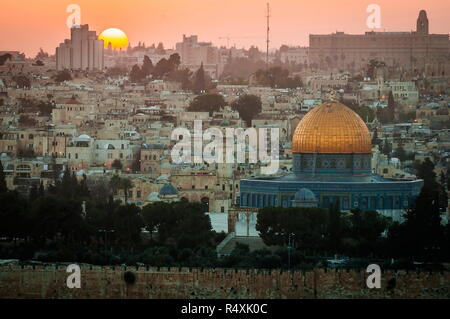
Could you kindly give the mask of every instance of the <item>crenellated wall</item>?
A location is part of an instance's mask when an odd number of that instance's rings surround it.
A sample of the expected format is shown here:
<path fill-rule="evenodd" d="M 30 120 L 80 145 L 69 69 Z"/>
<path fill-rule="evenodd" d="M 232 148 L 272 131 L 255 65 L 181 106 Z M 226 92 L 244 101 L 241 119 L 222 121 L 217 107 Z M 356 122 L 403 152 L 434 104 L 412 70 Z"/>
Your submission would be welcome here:
<path fill-rule="evenodd" d="M 309 271 L 280 271 L 207 269 L 126 267 L 106 267 L 81 265 L 81 289 L 68 289 L 65 281 L 69 275 L 64 266 L 0 266 L 0 298 L 188 298 L 192 299 L 201 298 L 366 298 L 450 298 L 450 272 L 430 272 L 398 271 L 395 289 L 387 289 L 387 283 L 395 276 L 393 271 L 382 272 L 382 289 L 368 289 L 366 285 L 367 273 L 363 270 L 346 270 L 316 269 Z M 135 284 L 127 285 L 124 279 L 124 274 L 129 271 L 135 274 Z"/>

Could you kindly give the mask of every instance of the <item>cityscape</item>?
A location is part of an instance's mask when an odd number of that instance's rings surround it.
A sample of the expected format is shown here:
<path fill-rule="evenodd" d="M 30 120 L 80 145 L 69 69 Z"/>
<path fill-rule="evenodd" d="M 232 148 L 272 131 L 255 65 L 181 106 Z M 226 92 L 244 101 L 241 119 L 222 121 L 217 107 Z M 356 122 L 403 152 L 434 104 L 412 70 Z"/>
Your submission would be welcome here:
<path fill-rule="evenodd" d="M 138 19 L 100 29 L 85 5 L 67 3 L 57 15 L 65 37 L 52 44 L 22 46 L 26 39 L 0 38 L 0 299 L 56 298 L 229 299 L 450 299 L 450 29 L 446 21 L 434 16 L 450 7 L 446 2 L 424 3 L 410 16 L 400 12 L 397 21 L 408 21 L 400 31 L 388 27 L 391 15 L 385 5 L 363 3 L 360 33 L 353 33 L 355 21 L 332 26 L 335 32 L 321 33 L 320 19 L 311 27 L 286 34 L 279 16 L 291 16 L 275 3 L 248 1 L 255 14 L 247 19 L 262 26 L 257 36 L 253 27 L 231 25 L 228 35 L 218 34 L 212 39 L 188 30 L 171 29 L 170 41 L 166 30 L 136 39 L 126 32 Z M 196 308 L 190 304 L 179 313 L 211 314 L 223 309 Z M 16 28 L 30 22 L 5 20 L 4 28 Z M 265 312 L 263 305 L 253 305 L 252 311 Z M 108 0 L 92 1 L 92 7 Z M 226 314 L 238 310 L 226 307 Z"/>

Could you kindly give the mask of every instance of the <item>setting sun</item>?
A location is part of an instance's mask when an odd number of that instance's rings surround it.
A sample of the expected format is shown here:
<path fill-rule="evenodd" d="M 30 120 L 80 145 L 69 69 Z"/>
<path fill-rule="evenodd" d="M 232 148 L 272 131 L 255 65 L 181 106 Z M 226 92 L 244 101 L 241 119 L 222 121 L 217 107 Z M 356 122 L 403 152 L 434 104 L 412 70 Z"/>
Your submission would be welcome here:
<path fill-rule="evenodd" d="M 99 39 L 104 41 L 104 48 L 108 48 L 109 44 L 111 44 L 111 47 L 118 50 L 127 48 L 129 43 L 127 35 L 121 30 L 116 28 L 110 28 L 105 30 L 99 35 Z"/>

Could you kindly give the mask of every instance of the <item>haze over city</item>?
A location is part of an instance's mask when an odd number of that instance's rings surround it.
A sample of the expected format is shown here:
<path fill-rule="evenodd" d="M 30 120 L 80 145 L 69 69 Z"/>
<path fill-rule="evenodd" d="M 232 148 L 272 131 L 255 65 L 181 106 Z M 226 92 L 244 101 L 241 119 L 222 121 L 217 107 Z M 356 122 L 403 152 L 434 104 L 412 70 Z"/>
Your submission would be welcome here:
<path fill-rule="evenodd" d="M 0 31 L 0 50 L 20 50 L 28 56 L 34 56 L 41 46 L 45 51 L 53 54 L 55 48 L 61 40 L 69 36 L 66 20 L 69 15 L 66 11 L 67 6 L 73 3 L 81 6 L 81 22 L 100 32 L 111 27 L 119 28 L 127 34 L 132 45 L 136 45 L 140 40 L 148 45 L 161 42 L 168 48 L 174 47 L 175 43 L 181 39 L 183 34 L 197 34 L 202 41 L 211 41 L 216 45 L 234 45 L 247 48 L 254 44 L 261 49 L 265 48 L 266 0 L 229 0 L 225 1 L 211 0 L 132 0 L 128 1 L 110 0 L 91 1 L 85 0 L 43 0 L 39 1 L 31 0 L 26 3 L 14 1 L 3 1 L 0 16 L 2 27 Z M 425 3 L 419 0 L 402 0 L 398 1 L 380 0 L 323 0 L 311 1 L 289 0 L 271 1 L 271 48 L 278 48 L 281 44 L 308 46 L 308 34 L 327 34 L 337 31 L 343 31 L 347 33 L 362 33 L 369 30 L 366 24 L 368 14 L 366 10 L 367 6 L 374 3 L 380 5 L 382 12 L 382 28 L 377 31 L 411 31 L 414 25 L 417 13 L 421 9 L 425 9 L 433 22 L 430 28 L 430 33 L 448 33 L 450 29 L 448 22 L 448 13 L 450 9 L 450 0 L 437 0 Z"/>
<path fill-rule="evenodd" d="M 2 2 L 0 10 L 0 299 L 80 299 L 158 299 L 156 307 L 164 307 L 164 318 L 179 318 L 188 315 L 264 314 L 277 318 L 272 299 L 284 299 L 298 312 L 299 299 L 450 299 L 450 47 L 449 0 L 189 0 L 29 0 Z M 174 305 L 159 302 L 163 299 L 178 299 Z M 205 299 L 220 299 L 208 307 Z"/>

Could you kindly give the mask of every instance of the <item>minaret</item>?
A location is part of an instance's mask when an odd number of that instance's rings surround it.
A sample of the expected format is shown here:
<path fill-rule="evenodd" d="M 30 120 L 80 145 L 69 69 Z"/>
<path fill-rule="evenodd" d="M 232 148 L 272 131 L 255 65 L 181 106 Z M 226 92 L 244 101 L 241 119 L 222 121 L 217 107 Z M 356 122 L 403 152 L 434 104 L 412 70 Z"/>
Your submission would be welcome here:
<path fill-rule="evenodd" d="M 422 35 L 428 35 L 429 33 L 429 21 L 427 17 L 427 14 L 425 10 L 421 10 L 419 14 L 419 16 L 417 20 L 417 31 L 416 29 L 417 34 Z"/>

